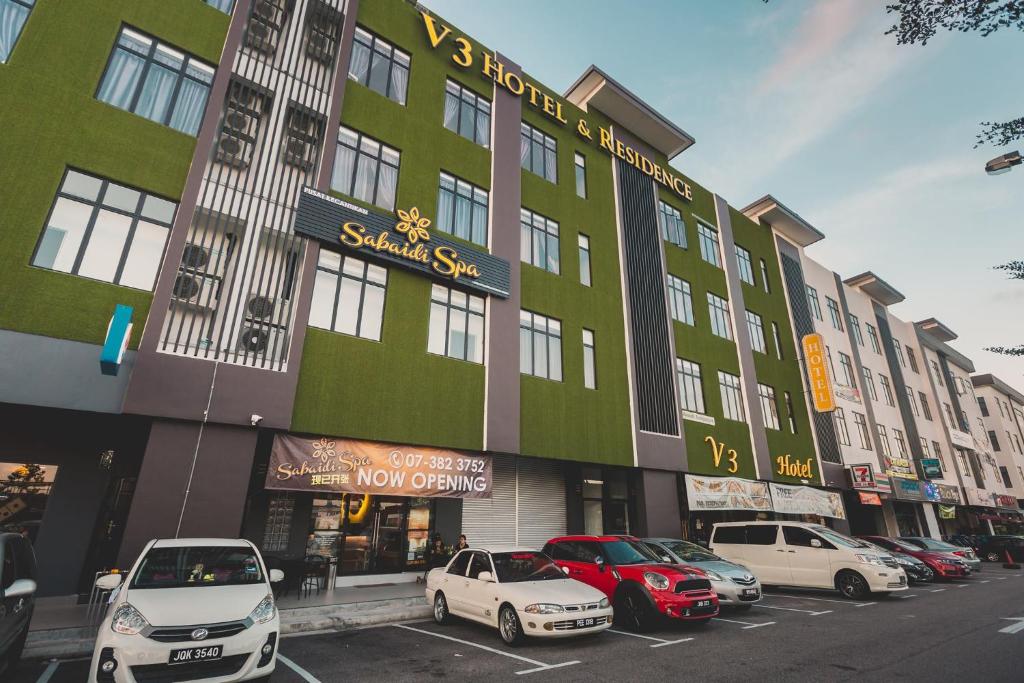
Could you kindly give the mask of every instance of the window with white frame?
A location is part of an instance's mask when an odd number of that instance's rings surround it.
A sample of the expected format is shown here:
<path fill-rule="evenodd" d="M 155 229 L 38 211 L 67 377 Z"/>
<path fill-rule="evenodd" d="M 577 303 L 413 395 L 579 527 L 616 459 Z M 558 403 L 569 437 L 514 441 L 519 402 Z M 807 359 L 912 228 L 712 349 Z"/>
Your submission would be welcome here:
<path fill-rule="evenodd" d="M 760 268 L 762 280 L 762 286 L 765 293 L 771 294 L 768 273 L 767 263 L 764 258 L 759 259 L 760 263 Z"/>
<path fill-rule="evenodd" d="M 854 421 L 858 432 L 861 448 L 867 450 L 872 450 L 870 435 L 865 415 L 859 412 L 853 411 Z"/>
<path fill-rule="evenodd" d="M 745 421 L 745 412 L 743 408 L 742 396 L 740 386 L 740 378 L 735 375 L 721 371 L 718 372 L 719 386 L 724 418 L 737 421 Z"/>
<path fill-rule="evenodd" d="M 848 446 L 851 445 L 849 433 L 844 411 L 842 407 L 836 407 L 833 413 L 834 420 L 836 427 L 838 441 L 842 445 Z"/>
<path fill-rule="evenodd" d="M 190 55 L 160 42 L 125 25 L 121 30 L 96 94 L 97 99 L 116 107 L 133 113 L 191 136 L 198 135 L 214 75 L 214 68 Z"/>
<path fill-rule="evenodd" d="M 784 401 L 786 409 L 788 426 L 791 434 L 797 434 L 797 426 L 795 418 L 795 412 L 790 392 L 784 390 Z"/>
<path fill-rule="evenodd" d="M 719 241 L 719 235 L 717 230 L 703 223 L 698 222 L 698 234 L 700 250 L 703 260 L 717 267 L 722 268 L 721 255 Z"/>
<path fill-rule="evenodd" d="M 727 300 L 712 293 L 708 292 L 707 295 L 712 332 L 717 336 L 729 340 L 733 339 L 729 310 L 729 305 Z"/>
<path fill-rule="evenodd" d="M 770 386 L 758 383 L 758 391 L 763 418 L 763 424 L 766 429 L 780 430 L 780 424 L 778 412 L 778 407 L 774 388 Z"/>
<path fill-rule="evenodd" d="M 583 359 L 584 383 L 585 388 L 592 389 L 596 389 L 596 368 L 594 332 L 583 327 L 582 333 Z"/>
<path fill-rule="evenodd" d="M 784 359 L 780 332 L 778 324 L 773 320 L 771 324 L 774 343 L 777 357 L 780 361 Z"/>
<path fill-rule="evenodd" d="M 35 0 L 0 0 L 0 64 L 7 62 L 17 42 L 23 27 L 35 3 Z"/>
<path fill-rule="evenodd" d="M 488 238 L 489 195 L 486 190 L 442 171 L 440 174 L 437 215 L 435 226 L 438 230 L 475 243 L 486 246 Z"/>
<path fill-rule="evenodd" d="M 587 198 L 586 160 L 584 155 L 577 152 L 574 155 L 574 165 L 576 193 L 579 198 Z"/>
<path fill-rule="evenodd" d="M 521 261 L 556 274 L 560 273 L 559 246 L 559 223 L 524 208 L 521 211 Z"/>
<path fill-rule="evenodd" d="M 525 122 L 521 122 L 521 167 L 553 183 L 557 183 L 557 143 L 555 139 Z"/>
<path fill-rule="evenodd" d="M 578 236 L 578 250 L 580 277 L 580 283 L 587 287 L 592 286 L 591 260 L 589 236 L 581 233 Z"/>
<path fill-rule="evenodd" d="M 767 353 L 763 325 L 761 317 L 757 314 L 751 311 L 747 310 L 745 314 L 748 331 L 751 343 L 751 350 L 762 353 Z"/>
<path fill-rule="evenodd" d="M 684 224 L 681 213 L 679 210 L 663 201 L 659 200 L 658 205 L 658 219 L 663 239 L 671 243 L 684 248 L 687 248 L 687 243 Z"/>
<path fill-rule="evenodd" d="M 410 67 L 410 55 L 361 27 L 356 26 L 349 68 L 349 78 L 402 105 L 406 104 L 406 100 Z"/>
<path fill-rule="evenodd" d="M 734 245 L 740 280 L 752 286 L 756 286 L 751 255 L 749 251 L 740 245 Z"/>
<path fill-rule="evenodd" d="M 331 184 L 331 188 L 341 193 L 372 204 L 388 211 L 394 210 L 400 162 L 400 151 L 346 127 L 340 127 Z"/>
<path fill-rule="evenodd" d="M 491 113 L 491 102 L 482 96 L 448 78 L 446 82 L 443 121 L 444 127 L 477 144 L 488 149 L 490 141 Z"/>
<path fill-rule="evenodd" d="M 931 458 L 931 455 L 928 440 L 924 437 L 919 437 L 920 447 L 923 457 L 927 458 Z"/>
<path fill-rule="evenodd" d="M 561 321 L 521 309 L 520 322 L 520 373 L 557 381 L 562 381 L 561 334 Z"/>
<path fill-rule="evenodd" d="M 702 382 L 701 369 L 699 364 L 680 358 L 676 358 L 677 381 L 679 389 L 680 403 L 681 409 L 690 412 L 704 414 L 706 413 Z"/>
<path fill-rule="evenodd" d="M 673 275 L 668 274 L 667 279 L 669 295 L 671 315 L 673 319 L 688 325 L 694 325 L 694 319 L 690 283 Z"/>
<path fill-rule="evenodd" d="M 43 268 L 149 291 L 153 289 L 177 206 L 174 202 L 95 176 L 67 168 L 34 253 L 31 265 Z"/>
<path fill-rule="evenodd" d="M 322 248 L 319 254 L 309 319 L 309 325 L 379 342 L 381 334 L 387 282 L 387 269 L 350 256 L 346 256 Z"/>
<path fill-rule="evenodd" d="M 432 286 L 429 319 L 428 352 L 474 363 L 483 363 L 483 357 L 485 326 L 485 301 L 483 297 L 472 295 L 434 283 Z"/>
<path fill-rule="evenodd" d="M 220 11 L 230 15 L 232 11 L 235 0 L 204 0 L 205 3 Z"/>
<path fill-rule="evenodd" d="M 823 320 L 817 291 L 813 286 L 808 285 L 806 286 L 808 302 L 812 316 L 820 321 Z"/>

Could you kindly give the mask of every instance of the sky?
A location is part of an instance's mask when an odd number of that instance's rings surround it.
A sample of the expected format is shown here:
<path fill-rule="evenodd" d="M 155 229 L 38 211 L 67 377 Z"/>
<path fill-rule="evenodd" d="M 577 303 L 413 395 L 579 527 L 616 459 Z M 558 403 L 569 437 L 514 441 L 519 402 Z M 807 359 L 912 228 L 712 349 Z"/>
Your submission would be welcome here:
<path fill-rule="evenodd" d="M 972 147 L 981 121 L 1004 121 L 1024 115 L 1024 33 L 1010 29 L 991 35 L 940 33 L 925 46 L 896 46 L 895 36 L 883 34 L 895 19 L 885 13 L 885 0 L 629 0 L 421 0 L 426 6 L 480 42 L 500 52 L 541 82 L 561 93 L 594 63 L 696 139 L 696 144 L 673 160 L 672 165 L 740 208 L 769 193 L 827 235 L 807 253 L 845 278 L 871 269 L 907 297 L 890 310 L 905 321 L 936 317 L 960 335 L 952 346 L 974 360 L 978 373 L 992 372 L 1024 392 L 1024 360 L 983 351 L 984 346 L 1024 344 L 1024 281 L 1012 281 L 992 266 L 1024 257 L 1024 165 L 996 178 L 983 173 L 986 160 L 1017 148 Z"/>

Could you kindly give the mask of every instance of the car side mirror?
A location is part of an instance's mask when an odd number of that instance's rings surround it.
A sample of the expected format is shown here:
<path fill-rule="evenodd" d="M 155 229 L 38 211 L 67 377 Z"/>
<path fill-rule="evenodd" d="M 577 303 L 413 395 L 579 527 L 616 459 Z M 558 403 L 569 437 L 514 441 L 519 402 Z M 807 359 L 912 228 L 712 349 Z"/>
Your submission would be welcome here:
<path fill-rule="evenodd" d="M 17 579 L 3 593 L 3 598 L 17 598 L 28 597 L 35 593 L 37 586 L 36 582 L 31 579 Z"/>
<path fill-rule="evenodd" d="M 816 548 L 822 548 L 822 542 L 818 539 L 811 539 L 810 542 L 810 546 Z"/>
<path fill-rule="evenodd" d="M 269 569 L 269 579 L 271 583 L 276 583 L 284 580 L 285 576 L 283 571 L 279 569 Z"/>
<path fill-rule="evenodd" d="M 673 562 L 671 557 L 667 555 L 662 555 L 661 557 L 661 561 L 665 563 L 671 563 Z"/>
<path fill-rule="evenodd" d="M 566 566 L 561 566 L 560 568 L 562 572 L 566 575 L 569 575 L 570 571 L 568 567 Z"/>
<path fill-rule="evenodd" d="M 598 568 L 599 573 L 604 571 L 605 561 L 602 556 L 599 555 L 594 558 L 594 561 Z"/>
<path fill-rule="evenodd" d="M 122 574 L 108 574 L 100 577 L 96 580 L 95 584 L 98 589 L 112 591 L 122 584 Z"/>
<path fill-rule="evenodd" d="M 492 573 L 488 571 L 481 571 L 477 576 L 477 580 L 484 582 L 494 582 L 494 579 Z"/>

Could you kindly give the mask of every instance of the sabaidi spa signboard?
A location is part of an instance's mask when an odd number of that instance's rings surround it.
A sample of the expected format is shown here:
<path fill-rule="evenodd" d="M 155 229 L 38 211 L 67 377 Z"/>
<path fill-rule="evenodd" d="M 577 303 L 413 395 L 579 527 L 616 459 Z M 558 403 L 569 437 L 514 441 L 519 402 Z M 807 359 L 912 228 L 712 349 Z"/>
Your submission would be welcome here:
<path fill-rule="evenodd" d="M 295 233 L 319 240 L 330 248 L 343 247 L 354 252 L 373 257 L 466 288 L 503 298 L 509 297 L 509 263 L 505 260 L 430 231 L 431 220 L 421 214 L 416 207 L 391 214 L 367 209 L 304 186 L 299 198 L 295 221 Z"/>
<path fill-rule="evenodd" d="M 327 437 L 311 438 L 282 434 L 274 437 L 265 485 L 266 489 L 424 497 L 475 498 L 490 498 L 492 489 L 492 456 L 427 447 L 419 447 Z"/>

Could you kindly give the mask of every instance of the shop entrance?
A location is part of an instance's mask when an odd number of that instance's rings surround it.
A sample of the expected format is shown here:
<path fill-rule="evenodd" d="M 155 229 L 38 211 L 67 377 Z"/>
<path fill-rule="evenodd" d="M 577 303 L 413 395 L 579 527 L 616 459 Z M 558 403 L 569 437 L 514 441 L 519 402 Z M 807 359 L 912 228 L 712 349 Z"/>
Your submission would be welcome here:
<path fill-rule="evenodd" d="M 912 503 L 898 502 L 893 502 L 894 511 L 898 529 L 901 536 L 921 536 L 921 526 L 917 511 L 918 506 Z"/>

